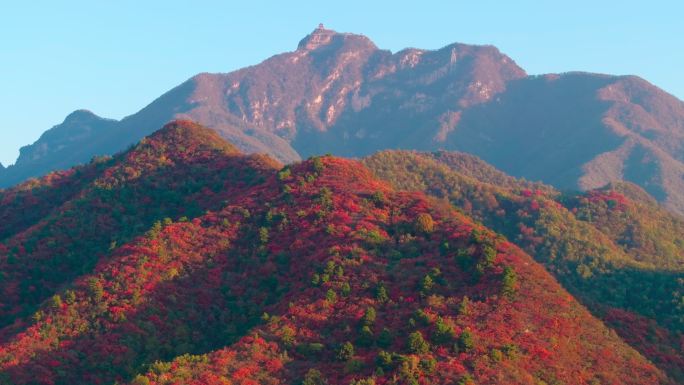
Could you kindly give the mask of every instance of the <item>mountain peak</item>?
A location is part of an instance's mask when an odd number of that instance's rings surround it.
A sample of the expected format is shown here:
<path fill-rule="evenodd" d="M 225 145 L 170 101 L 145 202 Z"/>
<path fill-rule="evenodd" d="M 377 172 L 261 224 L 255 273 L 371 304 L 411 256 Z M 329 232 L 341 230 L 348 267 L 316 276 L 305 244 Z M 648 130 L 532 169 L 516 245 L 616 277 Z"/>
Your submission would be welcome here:
<path fill-rule="evenodd" d="M 183 152 L 189 152 L 189 149 L 199 148 L 220 150 L 228 154 L 240 154 L 241 152 L 229 142 L 224 139 L 215 131 L 194 122 L 187 120 L 175 120 L 166 124 L 163 128 L 149 136 L 149 142 L 162 143 L 167 146 L 176 147 L 179 149 L 184 149 Z"/>
<path fill-rule="evenodd" d="M 362 35 L 347 33 L 340 33 L 331 29 L 326 29 L 321 22 L 316 29 L 299 42 L 297 50 L 302 51 L 312 51 L 324 46 L 328 45 L 337 39 L 358 41 L 376 48 L 373 42 L 364 35 Z"/>
<path fill-rule="evenodd" d="M 298 45 L 298 50 L 313 50 L 321 46 L 326 45 L 332 40 L 333 36 L 338 35 L 336 31 L 325 28 L 322 22 L 315 30 L 300 41 Z"/>
<path fill-rule="evenodd" d="M 71 113 L 66 117 L 64 122 L 67 123 L 79 121 L 100 120 L 105 119 L 86 109 L 79 109 Z"/>

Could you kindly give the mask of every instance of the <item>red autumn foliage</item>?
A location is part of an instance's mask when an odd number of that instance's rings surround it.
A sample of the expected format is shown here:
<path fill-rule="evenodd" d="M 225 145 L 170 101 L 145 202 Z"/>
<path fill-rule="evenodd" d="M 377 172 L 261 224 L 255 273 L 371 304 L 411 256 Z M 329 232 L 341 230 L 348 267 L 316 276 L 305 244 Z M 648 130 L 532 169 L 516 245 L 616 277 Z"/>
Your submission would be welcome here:
<path fill-rule="evenodd" d="M 48 279 L 38 264 L 49 260 L 37 245 L 16 253 L 28 266 L 9 269 L 8 289 L 21 278 L 35 281 L 43 294 L 30 299 L 17 290 L 5 303 L 20 310 L 2 312 L 8 323 L 0 334 L 0 380 L 15 384 L 112 384 L 280 384 L 299 383 L 307 376 L 323 376 L 330 385 L 345 385 L 356 379 L 374 377 L 377 384 L 404 383 L 412 379 L 420 384 L 457 383 L 471 377 L 479 383 L 623 383 L 628 384 L 669 383 L 664 374 L 610 331 L 567 293 L 544 268 L 516 246 L 456 210 L 420 193 L 399 192 L 376 178 L 359 162 L 328 157 L 314 158 L 277 171 L 266 158 L 242 156 L 213 143 L 207 131 L 186 123 L 175 123 L 115 160 L 114 165 L 80 193 L 82 207 L 91 208 L 93 200 L 106 206 L 130 199 L 136 203 L 122 208 L 143 209 L 150 194 L 156 203 L 165 189 L 184 192 L 169 209 L 176 215 L 159 223 L 151 213 L 125 218 L 146 228 L 110 248 L 109 238 L 91 238 L 93 231 L 121 232 L 124 221 L 98 227 L 100 211 L 78 212 L 90 220 L 74 222 L 71 200 L 54 216 L 37 222 L 33 231 L 16 237 L 15 245 L 26 245 L 30 235 L 38 244 L 58 235 L 65 253 L 83 245 L 60 232 L 60 226 L 74 226 L 98 244 L 91 269 Z M 90 192 L 104 185 L 117 191 L 117 198 L 109 200 Z M 431 231 L 417 231 L 416 220 L 427 215 L 433 220 Z M 340 360 L 339 350 L 348 341 L 354 349 Z M 182 218 L 191 202 L 198 205 L 190 219 Z"/>

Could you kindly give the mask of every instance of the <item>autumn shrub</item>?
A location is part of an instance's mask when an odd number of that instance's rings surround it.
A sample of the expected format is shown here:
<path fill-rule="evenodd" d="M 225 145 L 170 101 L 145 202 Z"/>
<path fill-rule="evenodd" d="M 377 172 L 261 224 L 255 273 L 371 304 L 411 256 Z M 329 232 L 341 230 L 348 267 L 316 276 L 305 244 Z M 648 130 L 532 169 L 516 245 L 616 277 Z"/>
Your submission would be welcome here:
<path fill-rule="evenodd" d="M 431 215 L 426 213 L 422 213 L 417 216 L 415 220 L 414 225 L 416 232 L 428 234 L 433 232 L 435 223 Z"/>
<path fill-rule="evenodd" d="M 460 378 L 457 384 L 460 385 L 475 385 L 475 382 L 472 376 L 468 373 L 466 373 Z"/>
<path fill-rule="evenodd" d="M 131 385 L 150 385 L 150 381 L 147 377 L 140 375 L 138 375 L 132 380 Z"/>
<path fill-rule="evenodd" d="M 283 326 L 280 331 L 281 337 L 280 335 L 281 340 L 285 346 L 293 346 L 295 342 L 296 332 L 292 327 L 288 326 Z"/>
<path fill-rule="evenodd" d="M 490 358 L 495 362 L 500 362 L 503 358 L 503 354 L 501 350 L 497 349 L 492 349 L 490 352 Z"/>
<path fill-rule="evenodd" d="M 506 358 L 511 359 L 515 359 L 517 356 L 519 351 L 517 346 L 513 344 L 506 344 L 501 347 L 501 350 L 506 357 Z"/>

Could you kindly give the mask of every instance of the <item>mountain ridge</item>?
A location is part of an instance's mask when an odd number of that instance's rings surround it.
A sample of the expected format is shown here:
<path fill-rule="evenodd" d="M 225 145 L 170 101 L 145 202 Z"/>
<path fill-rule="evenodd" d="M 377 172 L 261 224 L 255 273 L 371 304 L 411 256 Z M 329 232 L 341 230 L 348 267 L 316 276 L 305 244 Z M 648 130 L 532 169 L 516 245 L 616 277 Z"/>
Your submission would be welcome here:
<path fill-rule="evenodd" d="M 177 118 L 195 120 L 215 130 L 245 152 L 268 153 L 285 163 L 324 153 L 358 158 L 382 149 L 457 150 L 470 152 L 513 176 L 541 181 L 563 189 L 593 189 L 622 179 L 636 183 L 674 212 L 684 212 L 684 103 L 638 77 L 575 72 L 531 76 L 495 47 L 454 43 L 433 51 L 409 48 L 394 53 L 380 49 L 364 35 L 341 33 L 320 27 L 300 41 L 296 50 L 272 56 L 259 64 L 228 73 L 195 75 L 137 112 L 117 122 L 94 120 L 77 128 L 69 121 L 62 124 L 77 132 L 68 148 L 60 153 L 66 142 L 42 139 L 26 149 L 16 164 L 0 172 L 0 185 L 9 186 L 25 178 L 87 161 L 93 156 L 111 154 L 127 147 L 169 121 Z"/>

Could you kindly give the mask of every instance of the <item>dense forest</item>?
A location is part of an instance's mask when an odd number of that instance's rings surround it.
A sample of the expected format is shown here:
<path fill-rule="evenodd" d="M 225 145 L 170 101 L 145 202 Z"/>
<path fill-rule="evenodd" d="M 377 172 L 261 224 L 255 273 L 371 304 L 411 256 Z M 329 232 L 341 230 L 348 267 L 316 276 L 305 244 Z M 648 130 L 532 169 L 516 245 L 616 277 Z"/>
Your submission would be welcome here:
<path fill-rule="evenodd" d="M 461 211 L 507 237 L 545 266 L 562 284 L 597 316 L 603 319 L 645 355 L 668 370 L 675 378 L 684 379 L 684 356 L 682 352 L 684 325 L 684 220 L 660 207 L 637 186 L 623 183 L 584 193 L 559 192 L 550 187 L 508 177 L 481 161 L 473 160 L 472 156 L 459 153 L 423 153 L 403 151 L 385 151 L 364 159 L 364 163 L 380 177 L 389 181 L 397 188 L 424 192 L 448 201 Z"/>
<path fill-rule="evenodd" d="M 654 257 L 670 242 L 676 245 L 679 221 L 641 238 L 633 231 L 662 219 L 655 209 L 638 224 L 612 226 L 610 231 L 597 229 L 617 216 L 632 224 L 642 206 L 611 190 L 572 197 L 529 182 L 518 182 L 489 168 L 459 173 L 450 167 L 481 164 L 473 160 L 449 165 L 438 156 L 403 153 L 379 154 L 362 162 L 326 156 L 284 166 L 264 155 L 243 155 L 212 131 L 183 120 L 169 124 L 127 151 L 65 172 L 53 174 L 1 192 L 0 286 L 4 294 L 0 306 L 0 384 L 301 384 L 305 385 L 432 384 L 675 384 L 679 374 L 674 368 L 678 358 L 673 340 L 665 338 L 682 330 L 677 311 L 664 312 L 657 302 L 637 305 L 610 291 L 603 294 L 595 288 L 609 281 L 614 286 L 632 272 L 677 272 L 677 247 L 662 261 Z M 385 170 L 412 164 L 424 169 L 424 175 L 406 172 L 406 182 L 382 174 L 378 165 L 387 162 Z M 608 327 L 643 333 L 621 337 Z M 427 162 L 435 163 L 444 175 L 428 172 Z M 578 248 L 595 252 L 593 258 L 581 257 Z M 635 284 L 651 277 L 634 273 Z M 22 214 L 35 206 L 30 217 Z"/>

